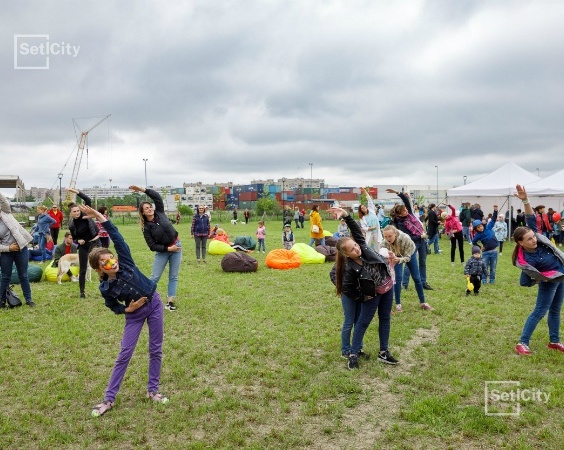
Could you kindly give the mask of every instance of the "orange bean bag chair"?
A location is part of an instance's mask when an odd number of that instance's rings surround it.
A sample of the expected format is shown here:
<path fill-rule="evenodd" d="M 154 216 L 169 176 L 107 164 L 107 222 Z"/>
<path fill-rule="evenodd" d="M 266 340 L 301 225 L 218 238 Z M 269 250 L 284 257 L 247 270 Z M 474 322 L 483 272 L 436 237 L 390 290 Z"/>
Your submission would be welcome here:
<path fill-rule="evenodd" d="M 269 252 L 266 257 L 266 263 L 267 267 L 275 269 L 281 269 L 281 270 L 297 268 L 301 265 L 301 259 L 299 255 L 295 252 L 291 250 L 281 249 L 276 249 Z"/>

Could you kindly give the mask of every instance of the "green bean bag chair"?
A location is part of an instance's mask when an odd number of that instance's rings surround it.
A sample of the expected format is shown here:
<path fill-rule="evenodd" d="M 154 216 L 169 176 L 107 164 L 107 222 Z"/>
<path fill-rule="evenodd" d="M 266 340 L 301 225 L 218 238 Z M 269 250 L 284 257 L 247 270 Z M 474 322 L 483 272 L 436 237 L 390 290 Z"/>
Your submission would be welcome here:
<path fill-rule="evenodd" d="M 233 243 L 236 244 L 240 245 L 246 249 L 249 250 L 255 250 L 257 244 L 255 240 L 250 236 L 239 236 L 237 237 L 236 237 Z"/>
<path fill-rule="evenodd" d="M 325 237 L 328 237 L 333 236 L 333 233 L 329 232 L 331 231 L 325 230 L 324 229 L 323 233 Z"/>
<path fill-rule="evenodd" d="M 44 270 L 45 278 L 46 280 L 52 282 L 56 282 L 58 281 L 57 277 L 58 269 L 57 267 L 53 267 L 52 263 Z M 78 266 L 71 266 L 70 269 L 74 276 L 78 276 L 80 269 Z M 70 281 L 68 274 L 64 274 L 61 280 L 61 282 Z"/>
<path fill-rule="evenodd" d="M 284 270 L 297 268 L 302 264 L 301 259 L 299 255 L 292 250 L 280 249 L 276 249 L 271 251 L 267 254 L 265 262 L 268 268 Z"/>
<path fill-rule="evenodd" d="M 323 264 L 325 261 L 325 256 L 322 254 L 317 252 L 315 249 L 304 243 L 295 243 L 291 250 L 299 254 L 302 264 Z"/>
<path fill-rule="evenodd" d="M 232 253 L 237 251 L 229 245 L 224 242 L 213 239 L 212 239 L 209 244 L 208 251 L 209 254 L 214 255 L 224 255 L 228 253 Z"/>
<path fill-rule="evenodd" d="M 27 272 L 29 281 L 32 282 L 40 282 L 43 276 L 43 272 L 42 268 L 38 265 L 33 264 L 29 264 Z M 12 268 L 10 283 L 13 284 L 21 284 L 16 270 L 15 263 Z M 0 273 L 1 275 L 1 270 Z"/>

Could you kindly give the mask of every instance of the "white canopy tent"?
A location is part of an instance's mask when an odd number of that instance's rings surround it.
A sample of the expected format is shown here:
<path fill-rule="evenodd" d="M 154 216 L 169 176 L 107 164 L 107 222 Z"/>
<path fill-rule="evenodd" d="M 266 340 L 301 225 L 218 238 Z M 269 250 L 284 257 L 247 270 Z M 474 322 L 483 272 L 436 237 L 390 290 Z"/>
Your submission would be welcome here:
<path fill-rule="evenodd" d="M 512 162 L 505 163 L 505 165 L 473 182 L 468 184 L 447 190 L 447 196 L 451 204 L 461 204 L 466 202 L 475 203 L 480 203 L 485 213 L 496 204 L 500 207 L 499 213 L 503 214 L 507 211 L 511 211 L 512 197 L 516 191 L 515 187 L 518 183 L 527 186 L 541 179 L 539 177 L 529 172 Z M 511 236 L 511 221 L 509 221 L 509 226 L 508 235 Z M 484 200 L 485 205 L 481 203 L 480 198 Z M 514 201 L 520 201 L 515 198 Z"/>
<path fill-rule="evenodd" d="M 556 212 L 564 212 L 564 169 L 551 175 L 525 186 L 525 187 L 530 198 L 532 198 L 533 206 L 543 204 L 548 207 L 552 207 Z"/>
<path fill-rule="evenodd" d="M 534 182 L 530 183 L 525 186 L 528 194 L 530 194 L 536 197 L 551 196 L 559 196 L 564 197 L 564 169 L 551 175 Z"/>

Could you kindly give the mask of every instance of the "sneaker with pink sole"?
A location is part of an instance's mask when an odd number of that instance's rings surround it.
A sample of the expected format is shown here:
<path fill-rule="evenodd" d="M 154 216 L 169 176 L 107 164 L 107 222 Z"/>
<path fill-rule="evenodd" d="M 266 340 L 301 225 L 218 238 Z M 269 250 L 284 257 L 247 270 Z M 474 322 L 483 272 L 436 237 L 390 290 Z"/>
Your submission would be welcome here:
<path fill-rule="evenodd" d="M 527 345 L 523 343 L 518 343 L 515 348 L 515 352 L 519 354 L 519 355 L 523 355 L 528 356 L 532 354 L 531 350 L 529 349 L 528 345 Z"/>
<path fill-rule="evenodd" d="M 427 303 L 421 303 L 420 306 L 423 310 L 433 311 L 435 309 Z"/>
<path fill-rule="evenodd" d="M 560 351 L 560 352 L 564 352 L 564 344 L 560 343 L 553 343 L 549 342 L 547 345 L 547 348 Z"/>
<path fill-rule="evenodd" d="M 402 305 L 401 304 L 397 304 L 396 306 L 396 310 L 398 313 L 402 313 L 403 311 Z"/>

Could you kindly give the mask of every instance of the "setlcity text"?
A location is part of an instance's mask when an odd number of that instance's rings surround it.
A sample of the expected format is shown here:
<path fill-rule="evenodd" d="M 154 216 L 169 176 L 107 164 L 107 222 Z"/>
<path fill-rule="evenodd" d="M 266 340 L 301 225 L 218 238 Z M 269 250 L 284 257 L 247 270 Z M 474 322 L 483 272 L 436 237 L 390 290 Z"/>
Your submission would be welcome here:
<path fill-rule="evenodd" d="M 80 50 L 80 46 L 75 46 L 68 43 L 51 43 L 47 42 L 34 45 L 27 43 L 20 43 L 18 50 L 21 55 L 40 55 L 44 56 L 55 55 L 68 55 L 74 58 L 77 56 Z"/>
<path fill-rule="evenodd" d="M 525 402 L 534 401 L 541 402 L 545 404 L 550 400 L 550 394 L 537 389 L 517 389 L 509 391 L 496 389 L 492 389 L 489 393 L 489 397 L 491 401 L 516 402 L 522 401 Z"/>

